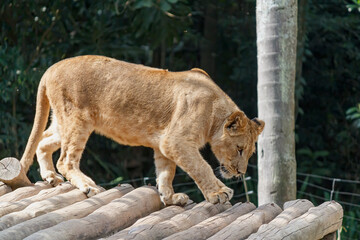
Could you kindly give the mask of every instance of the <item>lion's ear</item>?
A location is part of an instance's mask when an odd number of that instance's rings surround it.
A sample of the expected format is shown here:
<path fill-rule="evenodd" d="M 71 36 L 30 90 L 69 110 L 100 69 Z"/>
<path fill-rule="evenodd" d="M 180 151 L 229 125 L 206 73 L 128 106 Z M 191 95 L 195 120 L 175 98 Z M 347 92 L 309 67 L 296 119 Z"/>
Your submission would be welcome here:
<path fill-rule="evenodd" d="M 264 128 L 265 124 L 265 122 L 259 119 L 255 118 L 253 118 L 252 121 L 255 124 L 253 124 L 258 133 L 258 135 L 260 135 Z"/>
<path fill-rule="evenodd" d="M 241 111 L 239 111 L 232 113 L 227 119 L 224 127 L 226 132 L 228 132 L 230 136 L 235 136 L 240 135 L 243 131 L 243 130 L 247 125 L 248 120 L 245 114 Z"/>
<path fill-rule="evenodd" d="M 209 74 L 205 71 L 203 69 L 197 68 L 192 68 L 191 71 L 193 71 L 201 73 L 205 75 L 210 78 Z"/>

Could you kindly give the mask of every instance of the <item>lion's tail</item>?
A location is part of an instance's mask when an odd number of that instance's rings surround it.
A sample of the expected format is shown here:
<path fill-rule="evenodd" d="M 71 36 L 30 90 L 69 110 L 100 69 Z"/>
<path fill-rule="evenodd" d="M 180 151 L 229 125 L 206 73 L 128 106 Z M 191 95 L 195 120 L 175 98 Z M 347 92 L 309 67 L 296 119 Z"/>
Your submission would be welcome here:
<path fill-rule="evenodd" d="M 41 80 L 38 88 L 36 106 L 36 110 L 34 122 L 32 130 L 29 138 L 23 155 L 20 161 L 21 165 L 26 173 L 31 165 L 32 165 L 34 156 L 38 145 L 42 138 L 42 135 L 46 127 L 49 115 L 50 110 L 50 106 L 48 98 L 46 94 L 45 77 L 45 73 Z"/>

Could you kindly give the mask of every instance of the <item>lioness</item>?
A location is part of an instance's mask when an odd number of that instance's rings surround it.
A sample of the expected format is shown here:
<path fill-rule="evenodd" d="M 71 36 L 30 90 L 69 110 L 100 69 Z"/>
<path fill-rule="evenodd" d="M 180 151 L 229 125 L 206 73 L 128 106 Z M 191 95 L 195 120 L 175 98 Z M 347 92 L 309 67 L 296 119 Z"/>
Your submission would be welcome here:
<path fill-rule="evenodd" d="M 228 178 L 246 173 L 248 160 L 255 150 L 255 143 L 264 126 L 264 122 L 256 119 L 250 120 L 236 105 L 210 78 L 205 71 L 198 69 L 181 72 L 173 72 L 125 62 L 102 56 L 81 56 L 60 61 L 49 68 L 44 74 L 39 84 L 37 98 L 35 120 L 21 163 L 26 172 L 32 163 L 35 152 L 39 163 L 42 178 L 55 186 L 64 179 L 56 173 L 52 160 L 52 153 L 61 147 L 61 153 L 57 163 L 57 170 L 77 187 L 89 196 L 97 194 L 100 190 L 94 182 L 80 171 L 79 166 L 81 156 L 90 135 L 93 131 L 104 135 L 122 144 L 151 147 L 154 151 L 158 189 L 162 200 L 167 205 L 175 204 L 182 205 L 188 201 L 188 195 L 181 193 L 174 194 L 172 183 L 177 165 L 190 175 L 202 192 L 207 201 L 214 203 L 223 203 L 232 198 L 233 191 L 216 178 L 211 168 L 199 153 L 199 149 L 208 142 L 220 163 L 222 176 Z M 51 108 L 53 112 L 51 126 L 44 132 Z"/>

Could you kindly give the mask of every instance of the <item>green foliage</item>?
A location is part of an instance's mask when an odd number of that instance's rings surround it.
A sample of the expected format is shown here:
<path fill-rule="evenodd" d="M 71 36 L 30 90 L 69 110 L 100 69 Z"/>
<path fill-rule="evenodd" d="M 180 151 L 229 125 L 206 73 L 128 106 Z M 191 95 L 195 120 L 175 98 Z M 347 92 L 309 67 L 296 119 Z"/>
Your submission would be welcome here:
<path fill-rule="evenodd" d="M 125 4 L 124 11 L 128 10 L 129 16 L 132 22 L 130 30 L 138 41 L 143 44 L 149 44 L 153 47 L 158 47 L 162 43 L 166 43 L 167 46 L 172 46 L 174 42 L 179 41 L 180 34 L 189 24 L 191 20 L 190 15 L 191 9 L 186 5 L 186 1 L 182 0 L 140 0 L 138 1 L 129 1 Z"/>
<path fill-rule="evenodd" d="M 349 108 L 346 112 L 346 119 L 347 119 L 353 122 L 353 124 L 355 127 L 360 129 L 360 102 L 357 106 Z"/>
<path fill-rule="evenodd" d="M 352 3 L 346 5 L 346 8 L 347 6 L 349 12 L 353 11 L 351 10 L 355 10 L 357 9 L 360 13 L 360 0 L 353 0 L 351 1 Z"/>
<path fill-rule="evenodd" d="M 325 150 L 319 151 L 314 151 L 309 148 L 302 148 L 297 150 L 297 156 L 300 158 L 306 158 L 307 160 L 303 163 L 301 165 L 301 171 L 307 173 L 316 174 L 322 176 L 328 176 L 332 174 L 331 169 L 337 166 L 333 163 L 330 163 L 330 167 L 328 161 L 325 159 L 329 156 L 329 152 Z"/>
<path fill-rule="evenodd" d="M 306 28 L 307 29 L 303 65 L 303 77 L 306 84 L 304 94 L 299 104 L 305 113 L 299 115 L 297 121 L 297 132 L 298 138 L 297 149 L 309 148 L 313 152 L 324 150 L 329 152 L 324 163 L 331 176 L 341 175 L 357 179 L 360 170 L 359 139 L 359 130 L 353 127 L 346 118 L 346 110 L 360 101 L 358 93 L 360 89 L 360 69 L 358 65 L 360 57 L 360 36 L 356 33 L 360 32 L 360 20 L 359 15 L 350 14 L 342 9 L 334 6 L 342 1 L 334 1 L 327 2 L 310 1 L 309 6 L 309 12 L 307 13 Z M 308 156 L 299 153 L 297 157 L 299 169 L 303 170 L 304 165 L 308 165 Z"/>

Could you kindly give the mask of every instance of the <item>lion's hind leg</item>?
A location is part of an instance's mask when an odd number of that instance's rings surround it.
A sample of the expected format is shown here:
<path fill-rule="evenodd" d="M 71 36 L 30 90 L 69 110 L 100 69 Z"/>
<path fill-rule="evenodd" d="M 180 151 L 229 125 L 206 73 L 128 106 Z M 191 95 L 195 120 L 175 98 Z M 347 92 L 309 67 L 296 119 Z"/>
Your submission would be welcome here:
<path fill-rule="evenodd" d="M 166 205 L 179 205 L 183 206 L 187 203 L 189 198 L 186 194 L 182 193 L 175 193 L 172 186 L 172 182 L 174 178 L 176 169 L 176 164 L 172 161 L 168 159 L 158 150 L 154 150 L 155 152 L 154 157 L 155 161 L 157 180 L 156 178 L 157 185 L 160 195 L 162 202 Z"/>
<path fill-rule="evenodd" d="M 78 118 L 73 118 L 64 124 L 65 127 L 62 126 L 60 131 L 61 133 L 61 154 L 57 164 L 58 171 L 75 186 L 85 193 L 90 197 L 98 193 L 103 190 L 95 184 L 93 180 L 80 171 L 80 159 L 88 139 L 93 130 L 93 128 L 90 124 L 85 121 Z"/>
<path fill-rule="evenodd" d="M 39 144 L 36 153 L 37 158 L 40 168 L 40 173 L 43 180 L 48 182 L 52 185 L 55 186 L 64 181 L 63 177 L 59 174 L 56 173 L 52 158 L 52 154 L 60 148 L 61 142 L 60 136 L 57 129 L 58 128 L 55 116 L 52 123 L 48 129 L 43 133 L 42 139 Z"/>

